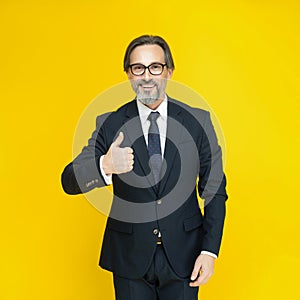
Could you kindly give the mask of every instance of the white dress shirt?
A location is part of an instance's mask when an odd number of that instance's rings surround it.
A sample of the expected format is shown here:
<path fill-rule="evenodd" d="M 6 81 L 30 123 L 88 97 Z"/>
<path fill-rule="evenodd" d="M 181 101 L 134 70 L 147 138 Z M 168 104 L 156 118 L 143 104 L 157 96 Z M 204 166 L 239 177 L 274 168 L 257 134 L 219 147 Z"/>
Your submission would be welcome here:
<path fill-rule="evenodd" d="M 148 135 L 150 124 L 150 120 L 149 122 L 148 118 L 151 112 L 159 112 L 159 116 L 156 121 L 159 129 L 160 138 L 161 150 L 162 158 L 164 155 L 165 145 L 167 129 L 167 120 L 168 112 L 167 105 L 168 107 L 167 100 L 167 95 L 157 109 L 153 110 L 148 107 L 137 100 L 137 106 L 139 115 L 141 122 L 142 129 L 147 147 L 148 145 Z"/>
<path fill-rule="evenodd" d="M 137 106 L 143 132 L 146 144 L 148 147 L 148 133 L 150 125 L 148 118 L 151 112 L 159 112 L 160 115 L 157 119 L 157 124 L 159 129 L 162 158 L 164 156 L 167 128 L 168 105 L 167 95 L 161 103 L 154 111 L 142 103 L 137 99 Z M 109 185 L 112 183 L 111 176 L 107 176 L 103 170 L 102 165 L 102 161 L 104 156 L 100 156 L 100 169 L 103 177 L 107 185 Z M 201 254 L 206 254 L 215 258 L 218 256 L 208 251 L 201 251 Z M 159 237 L 161 234 L 159 231 Z"/>

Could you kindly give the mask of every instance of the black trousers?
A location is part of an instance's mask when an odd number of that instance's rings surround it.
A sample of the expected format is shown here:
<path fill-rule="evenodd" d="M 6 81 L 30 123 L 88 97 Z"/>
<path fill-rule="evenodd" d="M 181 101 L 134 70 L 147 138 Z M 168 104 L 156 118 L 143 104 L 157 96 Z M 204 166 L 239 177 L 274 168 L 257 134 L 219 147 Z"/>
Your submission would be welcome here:
<path fill-rule="evenodd" d="M 190 278 L 182 278 L 175 274 L 170 265 L 166 256 L 162 245 L 158 245 L 154 255 L 153 260 L 149 269 L 143 278 L 134 280 L 121 277 L 115 274 L 113 275 L 116 299 L 117 300 L 198 300 L 198 287 L 189 287 Z"/>

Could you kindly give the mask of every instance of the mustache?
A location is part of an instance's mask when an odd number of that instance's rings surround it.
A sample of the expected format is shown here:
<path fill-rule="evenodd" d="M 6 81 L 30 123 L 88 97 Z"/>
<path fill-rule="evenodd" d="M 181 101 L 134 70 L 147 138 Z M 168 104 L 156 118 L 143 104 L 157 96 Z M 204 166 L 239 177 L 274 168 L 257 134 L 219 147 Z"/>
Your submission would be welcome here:
<path fill-rule="evenodd" d="M 146 84 L 153 85 L 157 85 L 157 82 L 155 80 L 151 79 L 149 80 L 141 79 L 136 82 L 137 84 L 138 85 L 142 85 Z"/>

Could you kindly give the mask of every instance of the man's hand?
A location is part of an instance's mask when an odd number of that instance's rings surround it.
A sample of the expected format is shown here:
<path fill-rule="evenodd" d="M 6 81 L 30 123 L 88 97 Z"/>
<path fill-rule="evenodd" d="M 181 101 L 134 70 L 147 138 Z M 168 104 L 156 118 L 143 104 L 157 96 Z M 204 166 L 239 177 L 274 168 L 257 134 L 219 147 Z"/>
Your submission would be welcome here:
<path fill-rule="evenodd" d="M 213 274 L 214 270 L 214 263 L 215 259 L 211 256 L 204 254 L 200 254 L 197 259 L 194 265 L 194 268 L 191 277 L 192 282 L 190 282 L 190 286 L 192 287 L 196 287 L 204 284 L 207 283 L 210 278 Z"/>
<path fill-rule="evenodd" d="M 106 175 L 127 173 L 132 170 L 134 162 L 133 149 L 129 147 L 121 148 L 120 146 L 124 138 L 124 136 L 122 132 L 121 131 L 119 135 L 117 138 L 111 145 L 108 151 L 104 157 L 102 162 L 102 166 L 104 171 Z"/>

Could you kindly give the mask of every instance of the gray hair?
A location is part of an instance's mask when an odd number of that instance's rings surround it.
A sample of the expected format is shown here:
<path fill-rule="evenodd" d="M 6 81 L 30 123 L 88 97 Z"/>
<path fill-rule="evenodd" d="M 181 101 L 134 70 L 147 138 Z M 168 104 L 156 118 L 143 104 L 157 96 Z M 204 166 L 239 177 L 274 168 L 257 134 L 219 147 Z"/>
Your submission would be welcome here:
<path fill-rule="evenodd" d="M 144 45 L 157 45 L 161 47 L 163 49 L 165 57 L 165 62 L 168 69 L 170 69 L 174 70 L 175 68 L 174 62 L 172 56 L 170 49 L 167 43 L 163 38 L 159 36 L 147 35 L 142 35 L 142 36 L 135 38 L 128 46 L 125 53 L 124 60 L 124 71 L 128 71 L 130 64 L 130 56 L 132 52 L 136 47 Z"/>

